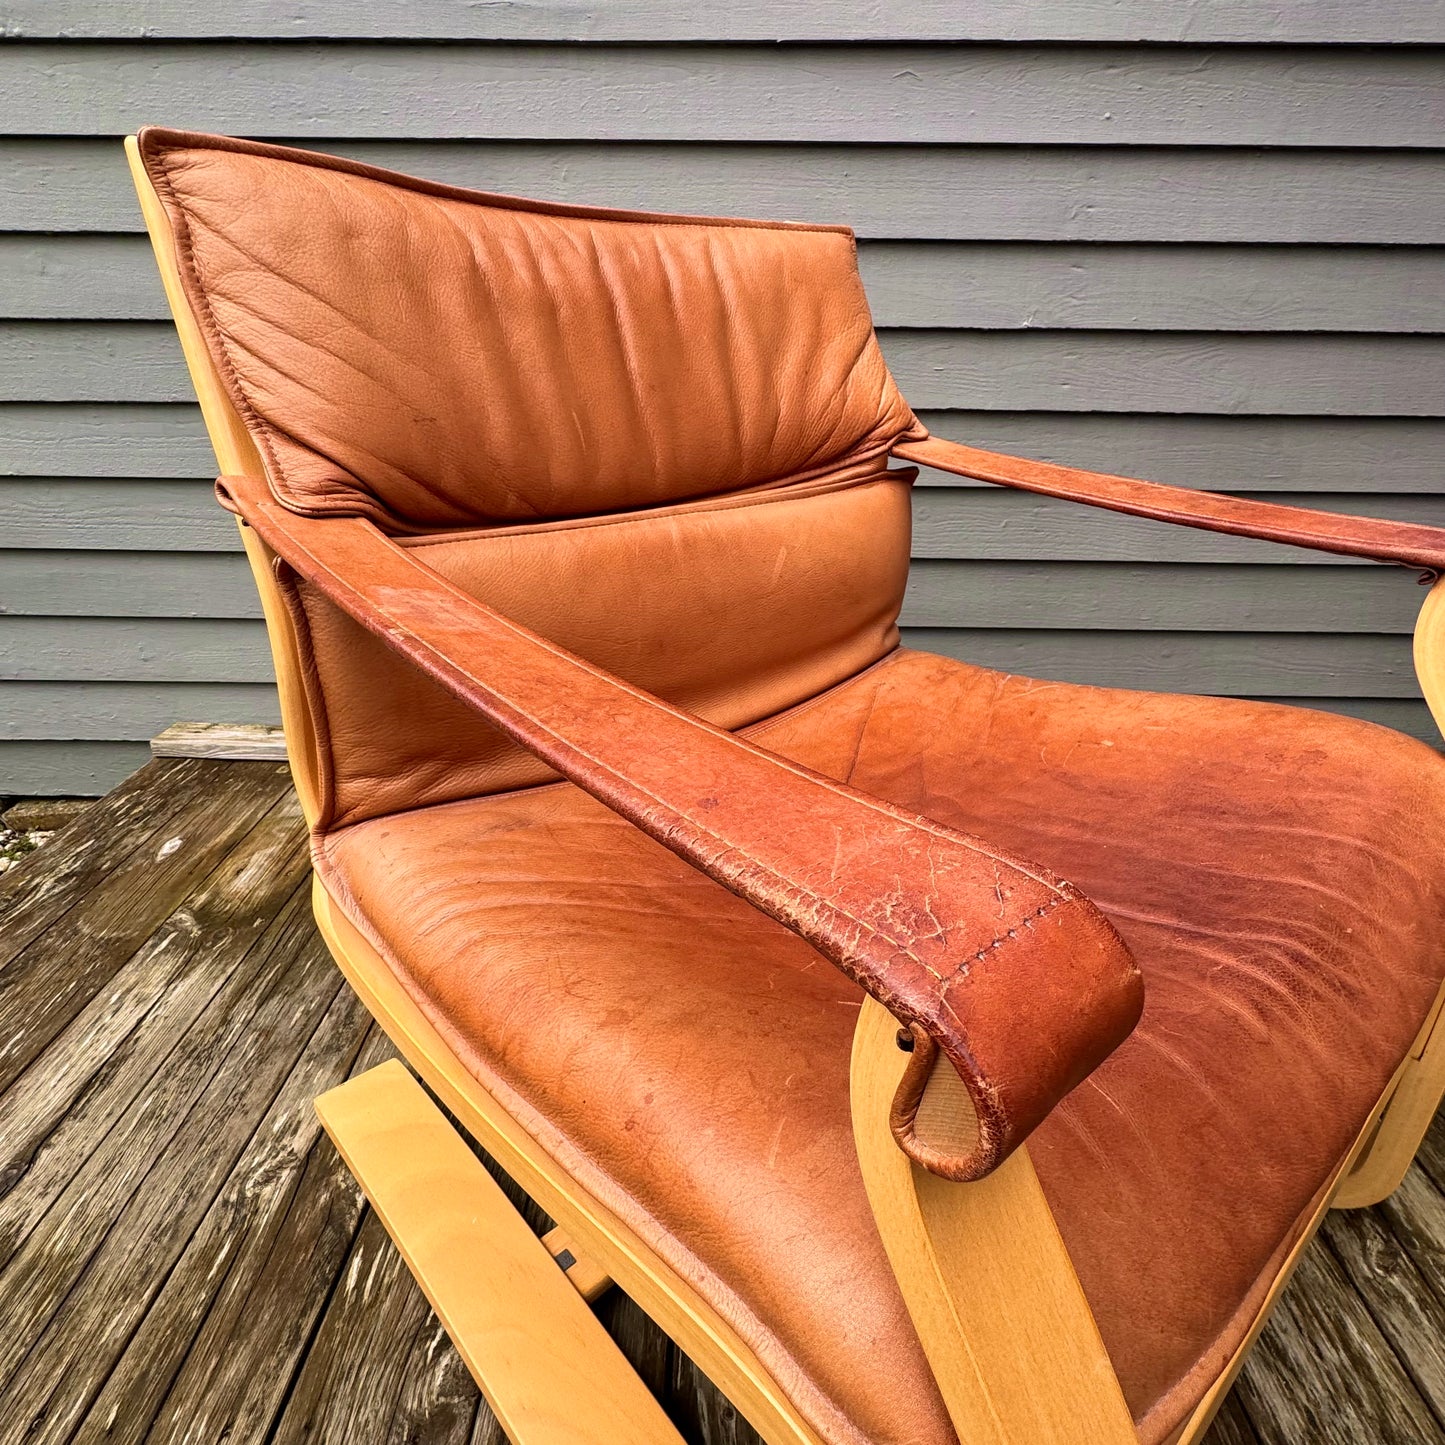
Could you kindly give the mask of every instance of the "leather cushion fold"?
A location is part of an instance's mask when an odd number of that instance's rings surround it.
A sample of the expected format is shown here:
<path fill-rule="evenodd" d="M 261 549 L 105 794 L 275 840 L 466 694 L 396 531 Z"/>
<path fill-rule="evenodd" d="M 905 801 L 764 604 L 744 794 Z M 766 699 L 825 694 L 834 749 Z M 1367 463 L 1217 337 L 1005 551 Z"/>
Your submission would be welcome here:
<path fill-rule="evenodd" d="M 360 513 L 400 531 L 560 517 L 655 505 L 814 474 L 864 456 L 882 456 L 902 435 L 923 435 L 889 375 L 876 340 L 847 228 L 658 215 L 526 201 L 427 182 L 311 152 L 150 127 L 140 135 L 141 155 L 175 230 L 183 281 L 234 400 L 260 444 L 277 498 L 299 511 Z"/>
<path fill-rule="evenodd" d="M 414 539 L 415 555 L 462 590 L 610 672 L 724 727 L 735 728 L 776 713 L 868 667 L 899 645 L 896 621 L 907 581 L 912 470 L 882 472 L 871 466 L 824 480 L 633 513 Z M 340 610 L 309 583 L 291 582 L 317 731 L 326 754 L 323 827 L 344 824 L 400 809 L 553 781 L 557 774 Z"/>

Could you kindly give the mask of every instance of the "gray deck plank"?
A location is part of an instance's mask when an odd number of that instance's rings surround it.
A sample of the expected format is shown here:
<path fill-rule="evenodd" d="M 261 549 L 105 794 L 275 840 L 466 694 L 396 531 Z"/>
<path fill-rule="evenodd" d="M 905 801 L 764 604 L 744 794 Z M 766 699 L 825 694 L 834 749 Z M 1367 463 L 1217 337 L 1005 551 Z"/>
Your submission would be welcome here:
<path fill-rule="evenodd" d="M 265 1407 L 257 1415 L 268 1422 L 309 1336 L 311 1316 L 300 1301 L 309 1296 L 318 1310 L 334 1277 L 337 1260 L 311 1237 L 306 1243 L 285 1229 L 310 1165 L 330 1162 L 315 1146 L 321 1129 L 312 1104 L 315 1096 L 345 1079 L 363 1052 L 368 1066 L 387 1050 L 365 1048 L 375 1026 L 350 988 L 337 994 L 216 1198 L 206 1212 L 77 1429 L 67 1439 L 116 1445 L 174 1433 L 236 1438 L 236 1405 L 257 1394 Z M 350 1203 L 331 1231 L 333 1242 L 345 1233 L 346 1214 L 360 1215 L 356 1189 L 332 1168 L 326 1180 L 332 1210 Z M 285 1281 L 270 1277 L 270 1297 L 253 1289 L 280 1251 Z M 195 1371 L 175 1390 L 183 1364 L 203 1359 L 205 1389 L 195 1391 Z M 250 1338 L 252 1330 L 269 1335 L 264 1347 Z M 317 940 L 311 948 L 325 966 L 324 949 Z M 166 1418 L 152 1427 L 164 1403 Z"/>
<path fill-rule="evenodd" d="M 1298 1445 L 1307 1441 L 1325 1445 L 1416 1445 L 1441 1439 L 1440 1428 L 1330 1251 L 1317 1241 L 1303 1256 L 1290 1288 L 1286 1290 L 1254 1348 L 1235 1388 L 1263 1445 Z"/>
<path fill-rule="evenodd" d="M 0 1064 L 0 1088 L 11 1084 L 60 1030 L 90 1001 L 229 851 L 279 799 L 286 787 L 275 764 L 253 764 L 246 773 L 229 773 L 230 763 L 201 768 L 188 803 L 168 821 L 165 839 L 155 848 L 156 835 L 122 861 L 70 911 L 70 928 L 45 932 L 10 961 L 0 977 L 0 1034 L 8 1044 Z"/>
<path fill-rule="evenodd" d="M 196 774 L 198 764 L 172 770 L 150 765 L 137 772 L 52 839 L 45 851 L 0 878 L 0 911 L 6 922 L 0 941 L 0 970 L 60 916 L 78 903 L 120 863 L 164 826 L 173 810 L 185 796 L 188 782 Z"/>
<path fill-rule="evenodd" d="M 1375 1209 L 1332 1212 L 1320 1234 L 1406 1370 L 1413 1383 L 1439 1423 L 1445 1424 L 1445 1304 L 1436 1296 L 1423 1272 L 1411 1261 L 1387 1222 L 1388 1217 Z"/>
<path fill-rule="evenodd" d="M 461 1362 L 447 1340 L 437 1340 L 435 1317 L 374 1213 L 368 1211 L 292 1394 L 272 1437 L 273 1445 L 340 1445 L 344 1442 L 415 1438 L 390 1432 L 402 1400 L 414 1402 L 429 1390 L 449 1405 L 428 1440 L 466 1442 L 476 1410 L 476 1386 L 457 1379 L 453 1362 Z M 414 1380 L 413 1375 L 435 1369 L 438 1356 L 442 1362 L 441 1374 L 428 1385 Z M 463 1409 L 458 1394 L 471 1406 Z"/>
<path fill-rule="evenodd" d="M 0 1099 L 0 1265 L 10 1256 L 103 1139 L 171 1064 L 179 1042 L 223 992 L 233 990 L 248 970 L 247 955 L 285 902 L 303 885 L 308 867 L 299 812 L 291 793 L 247 836 L 244 856 L 233 857 L 162 923 L 106 988 L 85 1006 Z"/>

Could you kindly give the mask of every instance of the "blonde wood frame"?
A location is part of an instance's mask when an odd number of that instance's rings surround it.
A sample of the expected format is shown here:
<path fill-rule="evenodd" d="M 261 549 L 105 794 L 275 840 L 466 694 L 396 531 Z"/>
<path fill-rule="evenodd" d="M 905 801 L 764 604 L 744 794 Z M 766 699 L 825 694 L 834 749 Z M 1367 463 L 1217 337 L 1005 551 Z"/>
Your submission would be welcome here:
<path fill-rule="evenodd" d="M 894 1020 L 869 1000 L 855 1038 L 852 1091 L 860 1164 L 886 1249 L 951 1413 L 965 1440 L 1027 1445 L 1066 1440 L 1084 1445 L 1120 1445 L 1137 1439 L 1093 1320 L 1025 1151 L 990 1178 L 975 1184 L 952 1184 L 915 1169 L 891 1141 L 886 1113 L 902 1067 Z M 467 1070 L 398 982 L 389 966 L 346 917 L 318 878 L 312 892 L 318 926 L 341 970 L 409 1063 L 468 1131 L 559 1224 L 547 1241 L 556 1254 L 564 1244 L 579 1260 L 569 1275 L 589 1299 L 615 1279 L 703 1369 L 770 1445 L 823 1445 L 750 1348 L 705 1299 L 640 1237 L 561 1168 Z M 1202 1436 L 1326 1208 L 1372 1202 L 1398 1184 L 1445 1089 L 1445 1027 L 1436 1028 L 1437 1008 L 1278 1276 L 1235 1357 L 1169 1445 L 1194 1445 Z M 182 288 L 171 227 L 130 137 L 125 150 L 195 389 L 222 474 L 264 476 L 261 457 L 222 383 Z M 268 550 L 243 523 L 240 530 L 262 601 L 276 672 L 291 769 L 308 822 L 318 818 L 323 784 L 317 739 L 301 683 L 299 648 Z M 1437 721 L 1445 714 L 1445 601 L 1440 583 L 1427 599 L 1416 635 L 1416 668 Z M 371 1187 L 406 1187 L 404 1151 L 385 1151 Z M 468 1363 L 480 1357 L 462 1312 L 443 1317 Z M 507 1410 L 508 1370 L 484 1382 Z M 455 1190 L 439 1185 L 431 1196 L 445 1210 Z M 473 1293 L 493 1288 L 482 1271 L 466 1285 Z M 544 1439 L 522 1432 L 523 1445 Z"/>
<path fill-rule="evenodd" d="M 970 1445 L 1127 1445 L 1138 1437 L 1091 1313 L 1025 1148 L 1017 1149 L 996 1171 L 976 1183 L 956 1184 L 922 1170 L 900 1151 L 888 1120 L 908 1060 L 898 1023 L 880 1003 L 865 998 L 854 1039 L 850 1087 L 856 1145 L 868 1195 L 889 1259 L 960 1440 Z"/>
<path fill-rule="evenodd" d="M 620 1445 L 683 1445 L 682 1439 L 552 1256 L 511 1204 L 503 1191 L 402 1065 L 392 1059 L 317 1098 L 318 1115 L 457 1347 L 509 1439 L 532 1445 L 568 1445 L 603 1440 Z"/>
<path fill-rule="evenodd" d="M 1349 1176 L 1343 1182 L 1335 1202 L 1337 1208 L 1367 1207 L 1388 1197 L 1401 1183 L 1445 1095 L 1445 1026 L 1442 1022 L 1443 989 L 1387 1100 L 1377 1127 Z M 1413 658 L 1417 679 L 1438 728 L 1445 733 L 1445 580 L 1436 580 L 1427 595 L 1417 620 L 1413 641 Z"/>

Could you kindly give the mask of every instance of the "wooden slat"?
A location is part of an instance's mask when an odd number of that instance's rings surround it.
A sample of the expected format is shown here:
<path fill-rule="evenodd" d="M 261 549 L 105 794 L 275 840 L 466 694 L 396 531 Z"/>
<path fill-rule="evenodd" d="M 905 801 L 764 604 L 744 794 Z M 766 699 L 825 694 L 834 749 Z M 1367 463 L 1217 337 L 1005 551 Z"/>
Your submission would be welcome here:
<path fill-rule="evenodd" d="M 918 558 L 1036 559 L 1054 561 L 1244 563 L 1330 567 L 1347 561 L 1330 554 L 1121 515 L 1059 499 L 988 485 L 978 489 L 920 488 L 913 493 L 913 557 Z M 1368 496 L 1294 494 L 1287 501 L 1303 507 L 1435 524 L 1445 520 L 1445 496 Z"/>
<path fill-rule="evenodd" d="M 982 448 L 1211 489 L 1249 491 L 1435 492 L 1445 471 L 1445 420 L 1405 418 L 1213 416 L 921 410 L 922 421 L 940 435 L 966 440 Z M 0 475 L 77 479 L 185 479 L 208 489 L 215 465 L 197 409 L 189 404 L 0 402 Z M 925 469 L 920 485 L 968 485 L 959 479 Z"/>
<path fill-rule="evenodd" d="M 870 0 L 836 0 L 824 7 L 807 0 L 736 0 L 722 11 L 665 0 L 619 0 L 573 5 L 459 6 L 447 0 L 384 0 L 359 7 L 342 0 L 253 0 L 221 8 L 197 7 L 178 0 L 149 0 L 142 12 L 118 6 L 108 0 L 11 0 L 6 12 L 7 34 L 25 38 L 155 39 L 302 38 L 573 41 L 888 41 L 911 40 L 1280 42 L 1372 44 L 1441 42 L 1445 34 L 1437 9 L 1421 0 L 1386 0 L 1364 8 L 1337 0 L 1317 0 L 1302 8 L 1227 0 L 1163 6 L 1143 0 L 1101 5 L 1090 0 L 1049 0 L 1045 3 L 915 0 L 906 6 L 881 6 Z"/>
<path fill-rule="evenodd" d="M 1352 565 L 1349 558 L 1112 514 L 1073 503 L 991 486 L 950 486 L 936 473 L 932 483 L 914 491 L 914 557 L 1035 558 L 1046 560 Z M 121 479 L 24 478 L 0 480 L 0 548 L 20 549 L 236 552 L 241 548 L 233 518 L 216 505 L 210 482 L 155 482 Z M 1440 499 L 1424 494 L 1294 494 L 1287 501 L 1300 506 L 1438 524 Z"/>
<path fill-rule="evenodd" d="M 880 333 L 883 351 L 905 396 L 918 408 L 1255 414 L 1433 416 L 1445 411 L 1445 340 L 1434 337 L 1124 332 L 894 330 Z M 11 321 L 0 323 L 0 392 L 17 400 L 64 402 L 183 402 L 194 395 L 172 327 L 162 322 Z"/>
<path fill-rule="evenodd" d="M 905 644 L 995 669 L 1040 678 L 1098 686 L 1234 696 L 1417 698 L 1418 694 L 1408 638 L 1220 633 L 1164 634 L 908 628 L 903 633 Z"/>
<path fill-rule="evenodd" d="M 1422 152 L 1098 148 L 1085 154 L 1070 146 L 939 147 L 903 143 L 882 147 L 840 143 L 818 146 L 627 143 L 332 141 L 320 136 L 306 144 L 405 172 L 502 192 L 576 202 L 689 213 L 747 215 L 848 223 L 864 238 L 1374 244 L 1437 244 L 1445 239 L 1445 175 L 1436 156 Z M 142 222 L 114 139 L 0 138 L 0 230 L 139 232 Z M 167 100 L 141 117 L 183 119 Z"/>
<path fill-rule="evenodd" d="M 1386 1216 L 1378 1209 L 1337 1210 L 1328 1216 L 1320 1232 L 1352 1287 L 1361 1295 L 1373 1319 L 1405 1367 L 1412 1382 L 1438 1420 L 1445 1420 L 1445 1304 L 1432 1290 L 1386 1222 Z"/>
<path fill-rule="evenodd" d="M 203 479 L 215 473 L 216 463 L 197 407 L 192 403 L 162 404 L 31 403 L 0 400 L 0 475 L 68 476 L 73 478 L 138 477 L 149 479 Z"/>
<path fill-rule="evenodd" d="M 190 757 L 229 760 L 285 759 L 287 755 L 284 736 L 280 726 L 211 722 L 185 722 L 172 725 L 150 740 L 152 756 L 180 758 Z"/>
<path fill-rule="evenodd" d="M 1029 674 L 1118 686 L 1143 686 L 1232 693 L 1290 692 L 1284 681 L 1298 686 L 1301 695 L 1416 696 L 1408 637 L 1396 635 L 1111 631 L 965 627 L 910 627 L 904 632 L 911 645 Z M 273 672 L 263 624 L 232 621 L 14 618 L 0 632 L 0 658 L 7 667 L 47 680 L 152 678 L 158 681 L 217 680 L 238 683 L 265 683 Z"/>
<path fill-rule="evenodd" d="M 24 868 L 15 868 L 0 879 L 0 913 L 7 923 L 0 941 L 0 969 L 92 889 L 100 885 L 118 864 L 142 849 L 186 807 L 204 769 L 199 763 L 163 764 L 147 762 L 146 766 L 51 840 L 47 849 L 28 858 Z"/>
<path fill-rule="evenodd" d="M 304 136 L 728 141 L 895 142 L 1119 145 L 1432 147 L 1439 145 L 1440 76 L 1434 56 L 1405 47 L 1324 52 L 1300 48 L 1282 69 L 1277 56 L 1250 48 L 1010 46 L 987 45 L 846 47 L 448 45 L 348 45 L 154 41 L 142 47 L 92 42 L 10 44 L 0 51 L 0 132 L 15 135 L 120 135 L 163 115 L 173 124 L 199 130 Z"/>
<path fill-rule="evenodd" d="M 0 631 L 0 669 L 18 680 L 84 680 L 267 683 L 274 675 L 263 622 L 220 619 L 13 618 L 7 619 Z"/>
<path fill-rule="evenodd" d="M 399 1061 L 379 1066 L 316 1099 L 317 1113 L 464 1359 L 498 1420 L 518 1445 L 562 1445 L 603 1436 L 622 1445 L 682 1445 L 680 1438 L 551 1256 L 419 1084 Z"/>
<path fill-rule="evenodd" d="M 244 556 L 215 553 L 154 553 L 148 552 L 0 550 L 0 615 L 208 617 L 223 618 L 258 618 L 261 613 L 255 585 Z"/>
<path fill-rule="evenodd" d="M 424 1439 L 428 1445 L 463 1445 L 476 1415 L 476 1393 L 466 1369 L 373 1211 L 368 1210 L 292 1389 L 269 1438 L 276 1445 L 312 1445 L 316 1441 L 386 1440 L 403 1397 L 407 1404 L 397 1439 Z M 418 1397 L 430 1396 L 441 1417 L 429 1425 L 416 1416 Z M 187 1437 L 176 1424 L 161 1439 L 180 1445 Z M 505 1445 L 499 1432 L 496 1445 Z"/>
<path fill-rule="evenodd" d="M 1438 493 L 1445 470 L 1445 421 L 1435 418 L 1288 417 L 1050 413 L 1010 411 L 936 411 L 920 408 L 920 418 L 934 433 L 987 449 L 1096 470 L 1213 490 L 1244 492 L 1353 492 L 1361 494 L 1360 510 L 1375 505 L 1366 493 Z M 959 486 L 958 478 L 924 468 L 918 485 Z"/>
<path fill-rule="evenodd" d="M 1186 630 L 1236 630 L 1404 633 L 1412 630 L 1422 599 L 1397 570 L 1366 564 L 1323 571 L 1297 566 L 922 559 L 913 563 L 902 620 L 918 626 L 1025 626 Z M 223 554 L 32 551 L 0 552 L 0 615 L 258 619 L 261 610 L 244 557 Z M 0 682 L 0 736 L 27 736 L 11 730 L 30 716 L 64 717 L 70 729 L 97 727 L 124 718 L 135 728 L 141 715 L 154 724 L 145 732 L 106 734 L 84 731 L 78 736 L 151 737 L 174 719 L 271 721 L 269 700 L 241 683 L 169 692 L 144 684 L 51 684 Z"/>
<path fill-rule="evenodd" d="M 250 952 L 306 879 L 308 864 L 304 824 L 293 796 L 283 799 L 151 935 L 115 975 L 108 989 L 92 998 L 0 1098 L 0 1175 L 5 1185 L 0 1204 L 0 1263 L 12 1258 L 24 1238 L 72 1182 L 101 1139 L 142 1102 L 158 1070 L 170 1060 L 180 1067 L 172 1052 L 192 1027 L 211 1032 L 263 960 Z"/>
<path fill-rule="evenodd" d="M 1423 600 L 1422 591 L 1395 569 L 1370 565 L 1349 569 L 1269 566 L 991 561 L 919 560 L 912 564 L 901 621 L 914 627 L 1027 627 L 1108 630 L 1311 632 L 1410 634 Z M 0 713 L 3 717 L 4 691 L 0 686 Z"/>
<path fill-rule="evenodd" d="M 940 483 L 915 489 L 913 555 L 917 558 L 1076 561 L 1232 563 L 1275 565 L 1358 566 L 1358 561 L 1329 554 L 1120 515 L 1062 500 L 989 485 L 947 486 Z M 215 503 L 211 483 L 28 478 L 0 480 L 0 546 L 13 549 L 41 548 L 187 552 L 238 551 L 240 544 L 233 518 Z M 1435 524 L 1445 521 L 1445 498 L 1423 494 L 1296 493 L 1286 500 L 1304 507 Z M 1239 489 L 1240 495 L 1271 495 L 1267 492 Z"/>
<path fill-rule="evenodd" d="M 1445 261 L 1432 247 L 1296 247 L 1006 243 L 929 243 L 864 242 L 858 259 L 878 327 L 1039 328 L 1236 331 L 1430 332 L 1445 330 Z M 170 318 L 149 245 L 140 236 L 0 234 L 0 316 L 18 319 L 166 320 Z"/>
<path fill-rule="evenodd" d="M 1433 337 L 1091 332 L 913 331 L 881 332 L 883 352 L 906 398 L 917 408 L 948 408 L 1249 414 L 1437 416 L 1445 411 L 1445 343 Z M 8 339 L 0 327 L 0 357 Z"/>
<path fill-rule="evenodd" d="M 1230 1394 L 1225 1400 L 1204 1438 L 1203 1445 L 1259 1445 L 1258 1438 L 1243 1407 L 1236 1394 Z"/>

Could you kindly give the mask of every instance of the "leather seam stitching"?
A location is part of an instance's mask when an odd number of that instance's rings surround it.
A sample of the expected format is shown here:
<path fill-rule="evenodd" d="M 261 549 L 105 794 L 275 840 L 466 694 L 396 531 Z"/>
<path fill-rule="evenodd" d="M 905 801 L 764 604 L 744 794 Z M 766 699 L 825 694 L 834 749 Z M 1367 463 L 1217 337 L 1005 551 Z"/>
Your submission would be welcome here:
<path fill-rule="evenodd" d="M 1016 939 L 1020 928 L 1032 929 L 1035 922 L 1053 909 L 1069 901 L 1069 898 L 1062 894 L 1057 894 L 1009 929 L 973 955 L 975 960 L 982 962 L 988 953 L 999 948 L 1010 940 Z"/>

